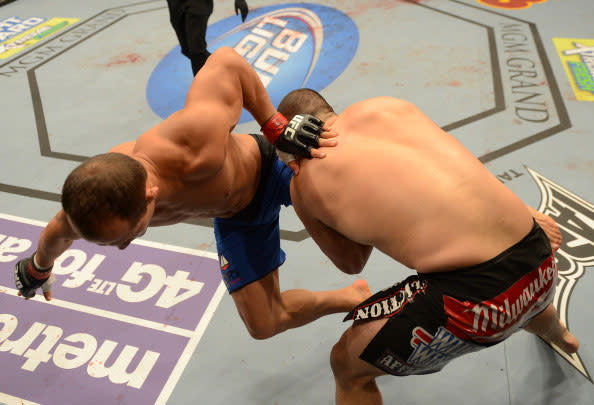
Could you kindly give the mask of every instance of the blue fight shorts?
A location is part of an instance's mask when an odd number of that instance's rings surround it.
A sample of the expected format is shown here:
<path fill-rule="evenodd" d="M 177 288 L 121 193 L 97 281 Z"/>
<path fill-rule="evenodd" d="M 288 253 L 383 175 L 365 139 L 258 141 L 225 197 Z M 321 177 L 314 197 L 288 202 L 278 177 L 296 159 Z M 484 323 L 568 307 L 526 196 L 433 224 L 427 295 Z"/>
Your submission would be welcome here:
<path fill-rule="evenodd" d="M 220 266 L 224 281 L 230 293 L 265 276 L 283 264 L 286 256 L 280 245 L 279 213 L 281 204 L 285 206 L 291 205 L 290 192 L 290 183 L 293 173 L 277 156 L 274 147 L 263 136 L 249 134 L 256 139 L 261 153 L 262 164 L 260 184 L 254 198 L 247 207 L 237 214 L 229 218 L 214 218 L 214 227 Z"/>

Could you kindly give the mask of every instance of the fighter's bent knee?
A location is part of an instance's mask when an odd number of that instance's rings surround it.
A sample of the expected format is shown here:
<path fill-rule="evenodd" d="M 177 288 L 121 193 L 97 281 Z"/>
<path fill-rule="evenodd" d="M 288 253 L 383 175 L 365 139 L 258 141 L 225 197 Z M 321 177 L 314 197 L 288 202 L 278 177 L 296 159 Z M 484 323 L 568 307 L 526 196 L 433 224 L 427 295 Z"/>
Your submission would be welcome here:
<path fill-rule="evenodd" d="M 276 332 L 270 329 L 256 329 L 248 328 L 251 337 L 257 340 L 264 340 L 269 338 L 272 337 L 277 334 Z"/>
<path fill-rule="evenodd" d="M 258 320 L 259 321 L 248 322 L 244 320 L 245 325 L 251 337 L 257 340 L 262 340 L 267 339 L 274 336 L 280 332 L 278 326 L 275 322 Z"/>
<path fill-rule="evenodd" d="M 348 368 L 348 362 L 346 346 L 343 337 L 334 345 L 331 351 L 330 356 L 330 363 L 334 376 L 338 377 L 345 372 Z"/>

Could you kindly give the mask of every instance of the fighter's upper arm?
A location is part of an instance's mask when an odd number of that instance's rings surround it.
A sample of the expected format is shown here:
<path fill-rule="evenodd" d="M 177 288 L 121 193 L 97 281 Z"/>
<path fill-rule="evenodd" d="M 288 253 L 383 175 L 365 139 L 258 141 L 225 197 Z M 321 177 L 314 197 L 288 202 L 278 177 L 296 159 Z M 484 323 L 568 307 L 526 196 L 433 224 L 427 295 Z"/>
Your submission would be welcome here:
<path fill-rule="evenodd" d="M 292 193 L 292 199 L 294 208 L 309 234 L 327 257 L 342 271 L 349 274 L 356 274 L 360 272 L 366 263 L 373 248 L 372 246 L 364 245 L 349 239 L 317 218 L 312 210 L 306 207 L 304 199 L 300 197 L 300 193 Z"/>
<path fill-rule="evenodd" d="M 249 74 L 250 65 L 240 56 L 230 48 L 221 48 L 211 55 L 203 67 L 196 76 L 188 92 L 185 105 L 183 109 L 175 113 L 155 128 L 157 132 L 171 139 L 175 138 L 177 144 L 186 147 L 192 156 L 203 162 L 220 162 L 225 155 L 229 134 L 240 119 L 244 100 L 244 92 L 247 80 L 242 77 Z"/>
<path fill-rule="evenodd" d="M 211 54 L 206 63 L 196 76 L 188 92 L 184 109 L 189 110 L 200 110 L 207 113 L 209 118 L 223 123 L 227 128 L 231 128 L 238 122 L 243 106 L 243 88 L 246 82 L 245 76 L 249 75 L 250 65 L 231 48 L 224 47 Z"/>
<path fill-rule="evenodd" d="M 177 156 L 183 156 L 187 159 L 186 168 L 192 168 L 192 175 L 207 176 L 221 169 L 227 153 L 228 137 L 231 130 L 229 122 L 224 119 L 226 110 L 224 106 L 214 103 L 197 105 L 190 109 L 184 109 L 176 113 L 176 118 L 173 123 L 165 121 L 162 129 L 167 129 L 175 140 L 174 145 L 185 150 Z M 196 120 L 196 115 L 203 118 Z"/>
<path fill-rule="evenodd" d="M 189 90 L 184 108 L 176 112 L 138 139 L 136 149 L 142 146 L 143 150 L 152 148 L 155 156 L 165 154 L 164 150 L 154 151 L 155 147 L 147 144 L 154 144 L 156 139 L 166 139 L 162 146 L 169 147 L 168 156 L 176 155 L 176 161 L 184 160 L 183 169 L 193 176 L 208 176 L 221 168 L 227 153 L 229 135 L 241 116 L 242 107 L 246 107 L 258 121 L 262 122 L 273 114 L 274 109 L 256 73 L 248 62 L 231 48 L 223 47 L 212 54 L 196 76 Z M 151 142 L 144 142 L 145 138 Z"/>

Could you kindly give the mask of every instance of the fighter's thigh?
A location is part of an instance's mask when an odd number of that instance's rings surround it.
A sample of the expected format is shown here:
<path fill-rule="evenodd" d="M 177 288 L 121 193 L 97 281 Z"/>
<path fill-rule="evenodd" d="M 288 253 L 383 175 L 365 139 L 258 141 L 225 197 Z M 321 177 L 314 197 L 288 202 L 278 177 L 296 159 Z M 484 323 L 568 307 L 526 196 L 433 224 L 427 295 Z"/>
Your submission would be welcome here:
<path fill-rule="evenodd" d="M 331 365 L 335 375 L 344 377 L 353 378 L 368 376 L 372 377 L 387 374 L 380 369 L 361 359 L 360 356 L 371 341 L 387 322 L 387 318 L 366 322 L 355 323 L 345 331 L 338 342 L 333 348 L 331 354 Z"/>
<path fill-rule="evenodd" d="M 271 319 L 278 317 L 278 313 L 282 310 L 282 303 L 279 284 L 278 268 L 263 277 L 246 285 L 230 294 L 232 297 L 240 315 L 246 324 L 256 325 L 266 322 Z"/>

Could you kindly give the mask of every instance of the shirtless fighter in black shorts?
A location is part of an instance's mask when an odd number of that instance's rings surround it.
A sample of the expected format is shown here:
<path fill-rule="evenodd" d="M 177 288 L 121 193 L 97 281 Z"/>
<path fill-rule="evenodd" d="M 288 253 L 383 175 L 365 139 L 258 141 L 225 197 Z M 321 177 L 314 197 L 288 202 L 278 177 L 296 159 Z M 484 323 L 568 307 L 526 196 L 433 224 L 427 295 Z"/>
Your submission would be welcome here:
<path fill-rule="evenodd" d="M 345 319 L 355 321 L 332 350 L 331 363 L 336 383 L 337 404 L 380 404 L 382 398 L 374 379 L 383 374 L 404 375 L 436 372 L 451 360 L 463 354 L 497 344 L 522 328 L 553 342 L 568 353 L 576 352 L 579 342 L 560 321 L 552 302 L 557 278 L 557 270 L 553 253 L 561 243 L 560 231 L 552 219 L 528 207 L 483 166 L 460 142 L 442 130 L 411 103 L 389 97 L 372 98 L 353 104 L 339 114 L 315 91 L 301 89 L 288 94 L 277 109 L 289 118 L 298 113 L 312 114 L 325 121 L 328 128 L 341 134 L 338 146 L 327 149 L 327 158 L 302 161 L 299 174 L 291 181 L 291 194 L 296 212 L 318 245 L 337 267 L 348 273 L 359 273 L 374 247 L 418 273 L 360 303 Z"/>

